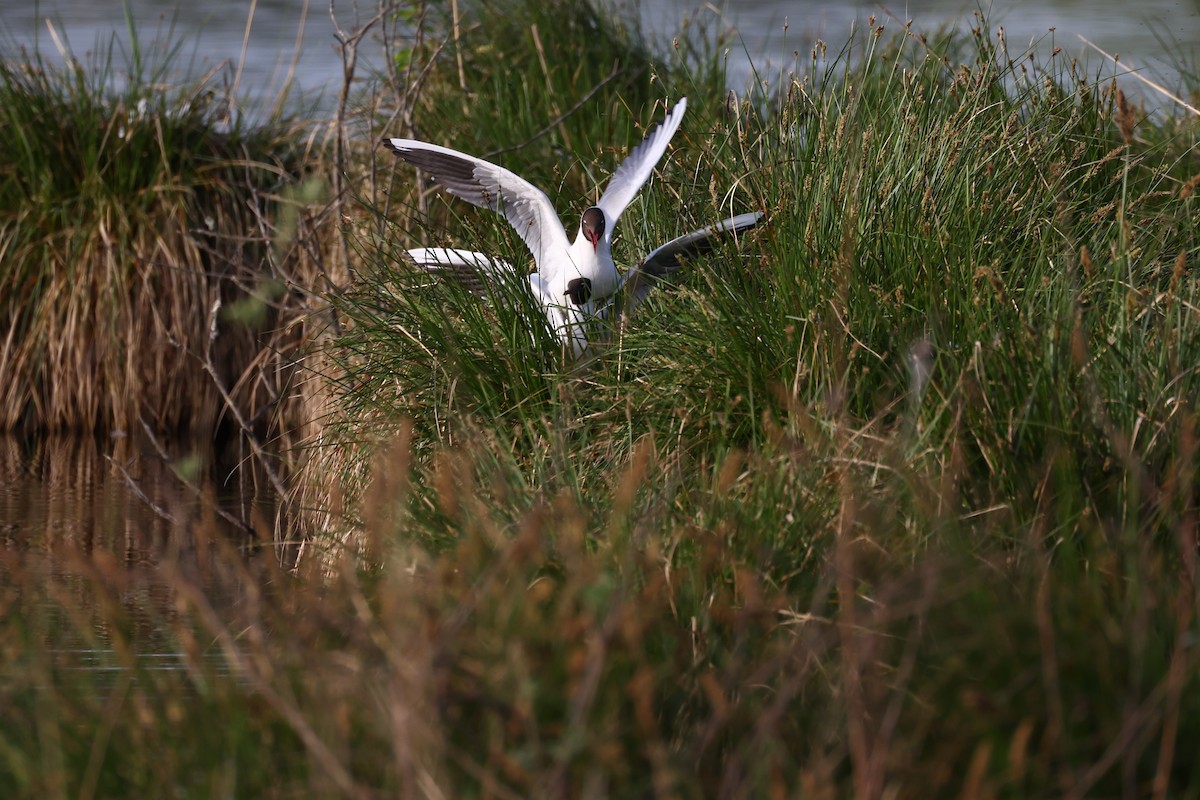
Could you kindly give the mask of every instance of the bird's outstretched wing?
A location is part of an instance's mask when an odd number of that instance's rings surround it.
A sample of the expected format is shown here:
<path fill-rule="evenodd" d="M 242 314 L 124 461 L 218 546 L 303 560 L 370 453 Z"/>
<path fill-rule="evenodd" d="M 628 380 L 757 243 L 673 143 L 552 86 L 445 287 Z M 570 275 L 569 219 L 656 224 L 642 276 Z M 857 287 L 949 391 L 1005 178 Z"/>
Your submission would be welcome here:
<path fill-rule="evenodd" d="M 451 149 L 414 140 L 392 138 L 383 140 L 384 144 L 401 158 L 427 173 L 451 194 L 474 204 L 503 214 L 530 250 L 539 266 L 547 260 L 546 253 L 564 251 L 569 245 L 566 233 L 548 197 L 539 189 L 507 169 L 475 157 Z"/>
<path fill-rule="evenodd" d="M 497 280 L 507 280 L 516 276 L 516 272 L 510 263 L 502 260 L 491 258 L 483 253 L 451 248 L 417 248 L 406 251 L 405 256 L 409 262 L 429 272 L 454 281 L 476 293 L 483 293 L 489 284 Z"/>
<path fill-rule="evenodd" d="M 681 123 L 687 105 L 686 98 L 681 98 L 662 123 L 641 142 L 618 167 L 597 204 L 608 217 L 609 226 L 604 235 L 611 237 L 611 228 L 624 210 L 649 178 L 654 168 L 664 153 L 670 140 Z"/>
<path fill-rule="evenodd" d="M 498 282 L 516 279 L 517 273 L 509 263 L 478 252 L 452 248 L 419 248 L 406 251 L 406 260 L 430 273 L 455 281 L 476 294 L 484 295 L 497 288 Z M 550 330 L 577 358 L 587 346 L 587 316 L 583 310 L 553 297 L 538 274 L 534 273 L 527 276 L 529 287 L 545 316 Z"/>
<path fill-rule="evenodd" d="M 735 216 L 718 223 L 675 238 L 652 251 L 640 264 L 625 272 L 612 299 L 597 314 L 603 318 L 628 316 L 642 303 L 650 292 L 662 279 L 678 270 L 681 266 L 680 259 L 697 256 L 712 249 L 721 236 L 738 233 L 757 225 L 764 217 L 763 212 L 753 212 Z"/>

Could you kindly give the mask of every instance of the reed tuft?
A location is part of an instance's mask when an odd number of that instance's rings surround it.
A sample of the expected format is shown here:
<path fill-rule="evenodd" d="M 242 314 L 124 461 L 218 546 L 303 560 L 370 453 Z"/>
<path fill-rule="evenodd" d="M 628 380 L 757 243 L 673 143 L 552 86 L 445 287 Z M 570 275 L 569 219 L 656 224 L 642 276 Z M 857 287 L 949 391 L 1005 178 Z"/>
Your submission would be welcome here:
<path fill-rule="evenodd" d="M 5 335 L 0 364 L 0 430 L 137 431 L 142 420 L 158 431 L 211 433 L 229 416 L 226 402 L 205 365 L 211 365 L 242 416 L 263 419 L 281 413 L 274 399 L 291 395 L 293 351 L 300 338 L 294 325 L 303 309 L 290 294 L 291 286 L 314 286 L 312 266 L 299 264 L 295 254 L 272 253 L 274 233 L 265 220 L 274 218 L 304 169 L 299 125 L 282 117 L 251 123 L 213 77 L 175 80 L 176 42 L 144 50 L 135 34 L 131 51 L 121 57 L 111 43 L 83 61 L 66 51 L 61 67 L 38 50 L 0 63 L 0 131 L 7 144 L 0 172 L 0 330 Z M 270 289 L 283 281 L 289 290 Z"/>

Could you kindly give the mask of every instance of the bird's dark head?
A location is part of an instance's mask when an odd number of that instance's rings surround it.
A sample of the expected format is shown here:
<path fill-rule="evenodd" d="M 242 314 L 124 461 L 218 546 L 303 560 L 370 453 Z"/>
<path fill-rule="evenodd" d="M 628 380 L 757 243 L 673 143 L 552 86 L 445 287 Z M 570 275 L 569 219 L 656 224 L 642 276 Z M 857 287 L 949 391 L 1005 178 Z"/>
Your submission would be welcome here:
<path fill-rule="evenodd" d="M 586 239 L 592 243 L 594 250 L 598 248 L 598 244 L 606 229 L 606 222 L 604 213 L 598 206 L 591 206 L 583 213 L 581 223 L 581 231 Z"/>
<path fill-rule="evenodd" d="M 577 278 L 568 282 L 565 294 L 575 306 L 580 306 L 587 302 L 590 298 L 592 293 L 592 283 L 590 279 L 586 278 Z"/>

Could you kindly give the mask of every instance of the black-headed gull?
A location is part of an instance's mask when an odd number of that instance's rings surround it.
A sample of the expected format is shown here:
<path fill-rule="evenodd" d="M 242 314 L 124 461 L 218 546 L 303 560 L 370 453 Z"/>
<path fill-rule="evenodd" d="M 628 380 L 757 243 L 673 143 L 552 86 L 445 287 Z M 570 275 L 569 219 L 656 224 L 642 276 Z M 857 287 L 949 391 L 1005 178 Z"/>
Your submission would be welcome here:
<path fill-rule="evenodd" d="M 403 159 L 426 172 L 454 196 L 504 215 L 533 254 L 538 271 L 529 278 L 535 294 L 547 309 L 558 309 L 556 328 L 577 324 L 580 314 L 591 314 L 596 303 L 614 294 L 621 280 L 611 254 L 612 234 L 619 217 L 651 175 L 681 121 L 687 105 L 683 97 L 660 124 L 629 155 L 614 174 L 598 203 L 583 212 L 577 237 L 571 244 L 556 212 L 545 193 L 511 171 L 468 154 L 416 140 L 389 138 L 382 142 Z"/>
<path fill-rule="evenodd" d="M 676 238 L 653 250 L 643 261 L 620 276 L 616 291 L 589 315 L 604 319 L 621 320 L 628 317 L 644 300 L 660 281 L 680 268 L 681 260 L 703 254 L 715 246 L 720 236 L 735 235 L 756 225 L 764 216 L 760 211 L 736 216 Z M 425 270 L 453 279 L 475 292 L 483 292 L 491 281 L 515 279 L 519 273 L 508 263 L 477 252 L 450 248 L 419 248 L 406 251 L 407 258 Z M 538 282 L 531 275 L 531 284 L 553 327 L 563 342 L 570 345 L 577 358 L 588 346 L 586 323 L 588 319 L 578 307 L 553 303 L 541 290 Z"/>

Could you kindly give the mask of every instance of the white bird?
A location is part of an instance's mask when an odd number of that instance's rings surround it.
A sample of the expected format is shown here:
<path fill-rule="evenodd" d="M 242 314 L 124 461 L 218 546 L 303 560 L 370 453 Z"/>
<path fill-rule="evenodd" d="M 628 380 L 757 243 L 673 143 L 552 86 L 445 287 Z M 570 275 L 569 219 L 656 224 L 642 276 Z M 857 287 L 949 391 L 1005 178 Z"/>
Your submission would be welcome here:
<path fill-rule="evenodd" d="M 612 234 L 619 217 L 649 177 L 680 124 L 687 104 L 683 97 L 660 124 L 630 154 L 614 174 L 598 203 L 583 212 L 577 237 L 571 244 L 556 212 L 545 193 L 511 171 L 481 159 L 447 148 L 410 139 L 386 138 L 383 143 L 403 159 L 426 172 L 454 196 L 504 215 L 533 254 L 538 270 L 529 276 L 530 284 L 557 333 L 579 350 L 579 342 L 571 330 L 594 311 L 596 303 L 613 295 L 621 281 L 611 253 Z M 462 251 L 443 251 L 443 255 Z"/>
<path fill-rule="evenodd" d="M 617 288 L 604 304 L 595 309 L 590 315 L 602 319 L 624 320 L 639 306 L 662 279 L 675 272 L 682 266 L 681 259 L 695 257 L 713 248 L 719 236 L 739 233 L 756 225 L 764 216 L 760 211 L 736 216 L 676 238 L 653 250 L 643 261 L 620 276 Z M 450 248 L 418 248 L 406 251 L 407 257 L 416 265 L 430 272 L 452 278 L 474 292 L 483 292 L 491 282 L 516 278 L 518 273 L 509 263 L 477 252 Z M 567 323 L 558 325 L 556 331 L 564 342 L 570 344 L 577 358 L 588 346 L 586 323 L 588 319 L 579 308 L 567 305 L 554 305 L 536 280 L 536 276 L 531 276 L 531 284 L 552 325 L 566 319 Z M 566 317 L 555 316 L 561 311 Z"/>

